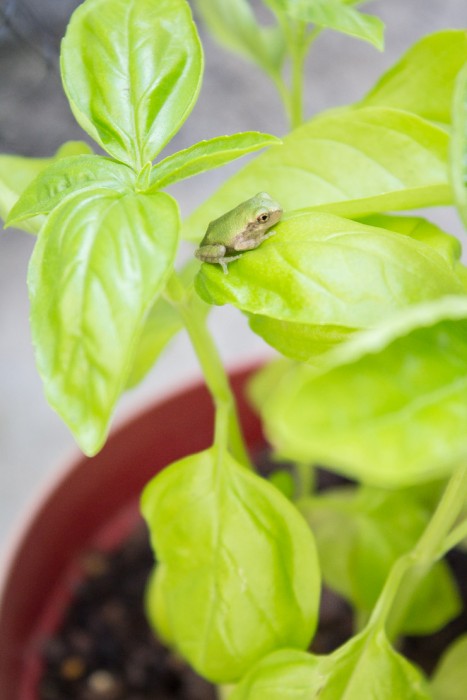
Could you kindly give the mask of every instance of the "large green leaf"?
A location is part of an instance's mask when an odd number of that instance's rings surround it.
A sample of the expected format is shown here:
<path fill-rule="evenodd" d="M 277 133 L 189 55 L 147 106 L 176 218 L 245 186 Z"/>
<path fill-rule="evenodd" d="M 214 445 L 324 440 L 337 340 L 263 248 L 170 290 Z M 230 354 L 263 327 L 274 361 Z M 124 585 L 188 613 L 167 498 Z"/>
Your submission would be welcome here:
<path fill-rule="evenodd" d="M 300 510 L 306 517 L 316 538 L 323 577 L 326 584 L 348 599 L 364 619 L 369 617 L 392 567 L 399 557 L 413 548 L 424 530 L 431 514 L 406 490 L 389 491 L 365 487 L 357 489 L 351 488 L 340 488 L 300 501 Z M 446 563 L 438 562 L 423 579 L 408 615 L 402 624 L 401 634 L 430 634 L 436 632 L 460 612 L 461 602 L 454 580 Z"/>
<path fill-rule="evenodd" d="M 383 106 L 406 110 L 432 121 L 448 126 L 451 122 L 451 114 L 452 98 L 456 77 L 462 67 L 467 61 L 467 30 L 444 30 L 421 39 L 378 81 L 358 106 Z"/>
<path fill-rule="evenodd" d="M 205 301 L 216 304 L 230 303 L 245 311 L 299 324 L 340 327 L 353 329 L 373 326 L 400 309 L 414 303 L 448 294 L 463 293 L 463 285 L 450 266 L 435 249 L 407 235 L 396 235 L 392 232 L 320 212 L 306 212 L 289 217 L 276 226 L 276 234 L 255 250 L 248 252 L 229 266 L 229 274 L 223 274 L 219 265 L 204 263 L 196 281 L 197 290 Z"/>
<path fill-rule="evenodd" d="M 384 23 L 377 17 L 362 13 L 347 4 L 342 0 L 264 0 L 267 4 L 277 11 L 281 11 L 296 19 L 315 24 L 319 27 L 328 28 L 359 38 L 372 44 L 382 51 L 384 44 Z"/>
<path fill-rule="evenodd" d="M 431 700 L 428 684 L 420 672 L 402 656 L 393 650 L 383 632 L 373 633 L 370 629 L 352 639 L 329 656 L 316 656 L 291 650 L 282 650 L 268 656 L 259 662 L 246 676 L 230 696 L 230 700 L 297 700 Z"/>
<path fill-rule="evenodd" d="M 253 331 L 286 356 L 318 365 L 325 361 L 327 351 L 336 345 L 346 341 L 356 328 L 328 324 L 324 325 L 313 325 L 256 314 L 249 314 L 249 322 Z M 362 219 L 362 223 L 382 228 L 386 232 L 393 231 L 429 246 L 440 255 L 457 278 L 457 283 L 467 290 L 466 277 L 466 268 L 460 263 L 461 248 L 458 239 L 449 235 L 427 220 L 417 217 L 374 215 Z M 421 281 L 419 293 L 423 293 L 425 283 Z M 419 248 L 419 252 L 423 256 L 423 248 Z"/>
<path fill-rule="evenodd" d="M 314 542 L 309 528 L 294 506 L 273 486 L 237 463 L 225 452 L 213 448 L 184 459 L 168 467 L 150 483 L 143 493 L 142 510 L 149 526 L 152 542 L 158 561 L 153 587 L 154 598 L 149 594 L 149 613 L 156 626 L 162 625 L 162 632 L 199 673 L 216 683 L 237 681 L 261 656 L 285 646 L 306 650 L 314 631 L 318 617 L 320 579 Z"/>
<path fill-rule="evenodd" d="M 178 210 L 174 201 L 167 195 L 160 193 L 153 195 L 133 194 L 123 195 L 103 189 L 81 191 L 68 197 L 52 212 L 42 230 L 31 260 L 29 278 L 32 330 L 37 362 L 48 400 L 70 427 L 83 450 L 88 454 L 94 454 L 103 444 L 113 408 L 128 379 L 135 347 L 145 316 L 171 269 L 177 246 Z"/>
<path fill-rule="evenodd" d="M 24 191 L 10 212 L 7 221 L 7 226 L 13 226 L 22 221 L 41 214 L 48 214 L 61 201 L 69 195 L 83 189 L 107 188 L 122 192 L 134 190 L 135 176 L 131 169 L 110 159 L 95 155 L 77 155 L 57 160 L 39 174 Z"/>
<path fill-rule="evenodd" d="M 116 158 L 138 169 L 153 159 L 179 128 L 193 107 L 199 90 L 202 72 L 202 51 L 187 1 L 183 0 L 87 0 L 74 12 L 62 44 L 61 61 L 64 88 L 77 121 L 105 150 Z"/>
<path fill-rule="evenodd" d="M 209 222 L 259 191 L 265 191 L 282 204 L 284 211 L 309 207 L 319 208 L 346 216 L 355 217 L 387 210 L 400 210 L 451 203 L 452 197 L 447 168 L 448 148 L 448 136 L 442 129 L 415 115 L 389 108 L 369 107 L 356 110 L 336 110 L 318 117 L 298 128 L 283 139 L 283 145 L 272 148 L 257 158 L 230 179 L 188 218 L 184 228 L 184 237 L 197 241 L 204 235 Z"/>
<path fill-rule="evenodd" d="M 467 58 L 466 65 L 460 73 L 456 82 L 453 106 L 453 128 L 451 144 L 451 157 L 450 161 L 452 182 L 457 206 L 465 227 L 467 228 Z"/>
<path fill-rule="evenodd" d="M 251 61 L 258 64 L 268 73 L 274 75 L 279 74 L 285 55 L 285 44 L 283 34 L 278 26 L 263 26 L 257 21 L 249 0 L 195 0 L 195 5 L 212 34 L 221 44 Z"/>
<path fill-rule="evenodd" d="M 9 212 L 15 204 L 22 193 L 38 175 L 52 163 L 59 159 L 81 154 L 88 154 L 92 151 L 85 142 L 75 142 L 71 141 L 64 144 L 52 158 L 30 158 L 12 155 L 0 155 L 0 218 L 6 220 Z M 30 233 L 37 233 L 43 223 L 43 218 L 39 218 L 33 221 L 24 222 L 16 227 Z"/>
<path fill-rule="evenodd" d="M 436 669 L 431 682 L 433 700 L 464 700 L 467 686 L 467 635 L 465 634 L 455 640 L 448 648 L 443 655 Z"/>
<path fill-rule="evenodd" d="M 293 459 L 321 463 L 370 484 L 394 487 L 429 480 L 448 475 L 456 463 L 467 456 L 467 438 L 465 428 L 467 417 L 467 298 L 448 297 L 399 312 L 397 317 L 374 330 L 361 333 L 328 354 L 328 371 L 319 372 L 307 366 L 294 367 L 284 374 L 276 389 L 269 396 L 263 412 L 268 437 L 281 454 Z"/>
<path fill-rule="evenodd" d="M 276 145 L 281 142 L 277 137 L 257 132 L 246 132 L 227 136 L 222 136 L 198 143 L 189 148 L 171 155 L 155 165 L 151 172 L 150 179 L 150 190 L 163 188 L 173 183 L 193 176 L 208 170 L 222 166 L 242 156 L 271 145 Z"/>

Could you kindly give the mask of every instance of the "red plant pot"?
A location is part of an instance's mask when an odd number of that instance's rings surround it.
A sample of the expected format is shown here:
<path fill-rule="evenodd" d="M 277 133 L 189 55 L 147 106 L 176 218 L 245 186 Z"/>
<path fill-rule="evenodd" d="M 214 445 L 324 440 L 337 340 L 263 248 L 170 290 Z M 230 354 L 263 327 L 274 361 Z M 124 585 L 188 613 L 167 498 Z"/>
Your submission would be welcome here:
<path fill-rule="evenodd" d="M 175 460 L 208 447 L 212 442 L 213 408 L 211 400 L 204 386 L 199 385 L 162 402 L 136 416 L 112 434 L 103 450 L 94 458 L 77 457 L 37 507 L 21 537 L 4 574 L 0 594 L 0 700 L 37 700 L 37 687 L 41 672 L 40 649 L 44 640 L 56 627 L 62 616 L 74 584 L 81 574 L 79 563 L 83 552 L 91 546 L 113 547 L 124 538 L 136 524 L 139 518 L 138 502 L 142 488 L 156 473 Z M 243 398 L 243 388 L 252 369 L 236 372 L 230 379 L 237 398 L 240 416 L 247 444 L 252 450 L 263 444 L 260 423 Z"/>

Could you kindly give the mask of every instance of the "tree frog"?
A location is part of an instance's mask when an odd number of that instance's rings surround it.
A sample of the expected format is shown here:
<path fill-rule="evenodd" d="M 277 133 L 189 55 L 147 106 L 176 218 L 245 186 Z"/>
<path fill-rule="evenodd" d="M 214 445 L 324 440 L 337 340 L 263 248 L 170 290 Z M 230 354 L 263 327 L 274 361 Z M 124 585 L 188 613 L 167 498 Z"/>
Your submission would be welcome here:
<path fill-rule="evenodd" d="M 221 264 L 224 274 L 228 273 L 227 264 L 241 257 L 241 253 L 236 255 L 237 252 L 250 250 L 255 248 L 276 232 L 268 230 L 280 220 L 282 213 L 282 207 L 265 192 L 260 192 L 210 223 L 199 247 L 195 252 L 195 256 L 204 262 Z"/>

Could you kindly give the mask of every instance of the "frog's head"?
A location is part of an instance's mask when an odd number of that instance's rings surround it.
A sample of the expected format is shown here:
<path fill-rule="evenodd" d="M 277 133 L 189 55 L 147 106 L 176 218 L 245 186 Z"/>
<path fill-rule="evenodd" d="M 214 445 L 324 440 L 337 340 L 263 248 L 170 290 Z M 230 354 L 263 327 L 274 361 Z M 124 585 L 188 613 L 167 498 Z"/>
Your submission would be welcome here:
<path fill-rule="evenodd" d="M 250 199 L 250 210 L 252 214 L 252 223 L 256 224 L 258 228 L 265 230 L 268 229 L 277 223 L 281 218 L 283 211 L 279 203 L 270 197 L 272 196 L 265 192 L 260 192 Z"/>

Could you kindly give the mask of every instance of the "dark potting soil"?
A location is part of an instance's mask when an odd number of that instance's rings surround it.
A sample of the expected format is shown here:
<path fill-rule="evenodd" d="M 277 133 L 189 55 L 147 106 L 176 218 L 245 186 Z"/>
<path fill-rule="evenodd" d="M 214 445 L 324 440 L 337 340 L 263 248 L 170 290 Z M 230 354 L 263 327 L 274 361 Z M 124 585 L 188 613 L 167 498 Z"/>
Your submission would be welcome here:
<path fill-rule="evenodd" d="M 90 551 L 83 560 L 85 578 L 79 585 L 58 634 L 45 642 L 43 653 L 45 669 L 40 685 L 39 700 L 216 700 L 214 687 L 194 673 L 181 659 L 166 648 L 155 638 L 146 621 L 143 608 L 144 589 L 154 560 L 143 524 L 118 550 L 110 553 Z M 458 636 L 467 631 L 467 554 L 454 550 L 447 558 L 456 576 L 466 611 L 435 635 L 404 639 L 401 651 L 430 674 L 445 648 Z M 322 596 L 319 628 L 312 645 L 312 651 L 322 654 L 331 652 L 345 642 L 352 634 L 352 617 L 350 608 L 342 598 L 325 588 Z"/>
<path fill-rule="evenodd" d="M 82 560 L 86 578 L 79 584 L 61 627 L 56 636 L 46 641 L 43 650 L 45 670 L 40 686 L 38 700 L 216 700 L 214 687 L 199 677 L 180 659 L 157 640 L 149 628 L 143 611 L 143 599 L 146 582 L 154 562 L 145 527 L 141 526 L 119 549 L 109 553 L 91 551 Z"/>

